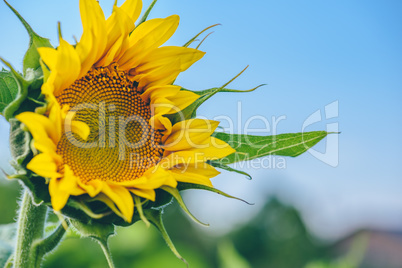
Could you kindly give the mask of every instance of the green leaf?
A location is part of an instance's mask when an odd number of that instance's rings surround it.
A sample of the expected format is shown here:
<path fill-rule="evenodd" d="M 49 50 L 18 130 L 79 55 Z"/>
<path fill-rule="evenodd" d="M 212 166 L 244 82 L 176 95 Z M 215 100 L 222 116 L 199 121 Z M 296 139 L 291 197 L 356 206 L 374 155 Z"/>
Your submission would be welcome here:
<path fill-rule="evenodd" d="M 313 131 L 311 132 L 293 133 L 268 136 L 259 136 L 239 134 L 215 133 L 215 137 L 228 143 L 236 152 L 224 158 L 216 160 L 226 165 L 232 163 L 250 160 L 269 155 L 275 155 L 295 157 L 300 155 L 316 144 L 328 135 L 329 133 L 325 131 Z"/>
<path fill-rule="evenodd" d="M 162 186 L 161 189 L 167 192 L 173 196 L 176 200 L 182 209 L 186 212 L 189 217 L 197 223 L 202 225 L 205 226 L 209 226 L 209 224 L 207 224 L 203 223 L 196 218 L 188 209 L 183 200 L 177 188 L 173 188 L 168 186 Z"/>
<path fill-rule="evenodd" d="M 24 57 L 23 64 L 23 72 L 25 77 L 27 74 L 27 70 L 30 69 L 35 70 L 33 71 L 38 72 L 37 77 L 41 76 L 42 71 L 41 70 L 39 60 L 40 60 L 40 56 L 36 48 L 43 47 L 52 47 L 51 43 L 50 43 L 49 39 L 41 37 L 35 33 L 31 27 L 19 13 L 6 1 L 5 2 L 18 18 L 28 32 L 30 39 L 29 47 Z"/>
<path fill-rule="evenodd" d="M 167 244 L 168 246 L 175 255 L 178 258 L 184 262 L 187 266 L 188 268 L 188 264 L 187 262 L 179 253 L 175 247 L 168 234 L 164 226 L 162 219 L 162 210 L 158 210 L 148 209 L 143 211 L 145 212 L 144 213 L 147 218 L 160 232 L 163 238 Z"/>
<path fill-rule="evenodd" d="M 11 72 L 7 71 L 3 69 L 3 70 L 0 71 L 0 111 L 1 115 L 6 106 L 12 102 L 15 98 L 18 92 L 18 86 Z"/>
<path fill-rule="evenodd" d="M 247 204 L 252 205 L 252 204 L 244 200 L 230 195 L 226 193 L 215 188 L 203 185 L 190 183 L 179 182 L 177 188 L 179 191 L 191 189 L 198 189 L 205 190 L 219 194 L 228 198 L 235 199 L 243 202 Z"/>
<path fill-rule="evenodd" d="M 17 225 L 16 223 L 12 223 L 10 224 L 0 225 L 0 267 L 4 267 L 14 250 L 15 238 L 17 229 Z"/>
<path fill-rule="evenodd" d="M 249 174 L 243 171 L 239 170 L 236 169 L 222 163 L 221 162 L 212 160 L 213 161 L 208 161 L 209 164 L 215 167 L 226 170 L 230 172 L 234 172 L 247 176 L 247 178 L 251 180 L 253 178 Z"/>

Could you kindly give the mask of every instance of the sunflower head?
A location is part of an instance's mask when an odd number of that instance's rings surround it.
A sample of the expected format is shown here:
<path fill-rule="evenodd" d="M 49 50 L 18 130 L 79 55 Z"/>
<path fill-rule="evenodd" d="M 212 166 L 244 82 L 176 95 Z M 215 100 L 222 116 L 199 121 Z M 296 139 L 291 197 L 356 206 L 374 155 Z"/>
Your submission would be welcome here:
<path fill-rule="evenodd" d="M 144 216 L 141 210 L 165 204 L 172 188 L 177 190 L 178 183 L 190 183 L 212 187 L 210 179 L 220 173 L 207 162 L 224 157 L 234 152 L 228 144 L 211 136 L 219 124 L 215 121 L 182 116 L 181 120 L 171 120 L 169 115 L 178 114 L 197 100 L 199 95 L 173 84 L 179 74 L 203 57 L 204 52 L 188 47 L 162 46 L 175 32 L 179 23 L 178 15 L 148 20 L 135 24 L 141 11 L 142 4 L 140 0 L 128 0 L 119 7 L 114 5 L 112 14 L 106 19 L 96 0 L 80 0 L 80 9 L 84 33 L 76 44 L 71 45 L 60 36 L 58 48 L 42 47 L 37 48 L 44 76 L 41 91 L 45 108 L 19 113 L 15 116 L 32 137 L 31 154 L 24 163 L 30 176 L 29 182 L 48 189 L 48 198 L 42 198 L 51 205 L 53 209 L 71 215 L 77 209 L 91 218 L 131 223 L 134 217 Z"/>

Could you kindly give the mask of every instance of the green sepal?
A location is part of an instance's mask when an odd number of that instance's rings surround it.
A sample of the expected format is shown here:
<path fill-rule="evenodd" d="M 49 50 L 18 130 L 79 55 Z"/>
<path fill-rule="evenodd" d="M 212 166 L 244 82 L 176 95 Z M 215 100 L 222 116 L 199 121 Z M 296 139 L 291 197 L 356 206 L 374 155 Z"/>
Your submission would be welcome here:
<path fill-rule="evenodd" d="M 21 105 L 22 103 L 26 98 L 28 94 L 28 90 L 29 82 L 24 79 L 8 62 L 1 58 L 0 59 L 1 61 L 10 68 L 12 76 L 13 76 L 17 85 L 17 93 L 15 96 L 14 100 L 7 105 L 3 111 L 3 114 L 7 121 L 11 118 Z"/>
<path fill-rule="evenodd" d="M 218 23 L 219 24 L 210 25 L 212 26 L 207 27 L 200 32 L 196 35 L 183 45 L 183 47 L 187 47 L 191 45 L 194 41 L 196 41 L 199 36 L 208 30 L 219 25 L 222 25 Z"/>
<path fill-rule="evenodd" d="M 240 134 L 230 134 L 219 132 L 214 134 L 215 137 L 228 143 L 236 152 L 221 159 L 217 160 L 225 165 L 241 161 L 246 161 L 269 155 L 276 155 L 294 157 L 298 156 L 305 152 L 331 133 L 324 131 L 313 131 L 311 132 L 292 133 L 266 136 L 260 136 Z"/>
<path fill-rule="evenodd" d="M 243 90 L 238 90 L 228 89 L 224 87 L 217 88 L 213 88 L 200 91 L 193 91 L 186 89 L 182 88 L 182 90 L 190 91 L 199 95 L 200 95 L 200 97 L 190 105 L 181 111 L 180 111 L 176 113 L 165 115 L 172 123 L 172 124 L 196 117 L 196 110 L 206 101 L 210 98 L 217 93 L 222 92 L 233 92 L 238 93 L 245 92 L 249 92 L 253 91 L 262 86 L 264 86 L 264 84 L 258 86 L 251 89 L 242 91 Z"/>
<path fill-rule="evenodd" d="M 24 57 L 23 64 L 23 73 L 26 78 L 27 74 L 27 70 L 32 69 L 36 73 L 35 76 L 40 77 L 42 73 L 40 66 L 39 59 L 40 61 L 40 56 L 36 48 L 43 47 L 52 47 L 51 43 L 50 43 L 49 39 L 41 37 L 35 33 L 31 27 L 21 15 L 6 1 L 4 1 L 8 6 L 14 13 L 18 18 L 28 32 L 30 39 L 29 47 Z"/>
<path fill-rule="evenodd" d="M 163 223 L 162 218 L 163 209 L 157 210 L 149 209 L 144 211 L 144 213 L 147 218 L 160 232 L 163 238 L 169 247 L 176 257 L 183 261 L 187 266 L 188 268 L 188 264 L 186 260 L 181 256 L 175 247 L 166 230 Z"/>
<path fill-rule="evenodd" d="M 17 225 L 16 223 L 12 223 L 10 224 L 6 224 L 0 225 L 0 267 L 6 267 L 6 264 L 11 257 L 13 253 L 15 245 L 15 240 L 17 229 Z"/>
<path fill-rule="evenodd" d="M 249 205 L 253 205 L 252 204 L 240 198 L 232 196 L 222 191 L 215 188 L 204 185 L 189 183 L 179 182 L 177 186 L 177 188 L 179 191 L 191 189 L 199 189 L 208 191 L 213 192 L 219 194 L 228 198 L 235 199 L 243 202 Z"/>
<path fill-rule="evenodd" d="M 11 155 L 15 163 L 11 163 L 17 170 L 24 166 L 29 162 L 33 155 L 31 150 L 30 145 L 32 138 L 29 132 L 25 131 L 21 128 L 22 123 L 16 119 L 13 118 L 9 120 L 10 128 L 10 134 L 9 138 Z"/>
<path fill-rule="evenodd" d="M 123 222 L 127 224 L 124 225 L 129 225 L 122 219 L 111 211 L 109 207 L 100 201 L 93 201 L 93 199 L 86 195 L 75 198 L 76 197 L 70 197 L 66 205 L 60 212 L 70 218 L 78 221 L 84 224 L 91 224 L 92 222 L 96 222 L 103 225 L 117 224 Z M 95 218 L 91 216 L 96 215 Z"/>
<path fill-rule="evenodd" d="M 214 88 L 203 90 L 197 91 L 193 91 L 188 89 L 182 88 L 182 90 L 190 91 L 199 95 L 202 96 L 213 93 L 214 94 L 218 92 L 224 92 L 241 93 L 246 93 L 251 92 L 262 86 L 264 86 L 267 84 L 260 84 L 262 85 L 258 85 L 258 86 L 251 89 L 245 90 L 240 90 L 224 88 Z M 217 92 L 215 92 L 216 90 Z"/>
<path fill-rule="evenodd" d="M 252 178 L 253 177 L 249 174 L 243 171 L 239 170 L 236 169 L 222 163 L 218 161 L 212 160 L 207 162 L 214 167 L 222 169 L 227 171 L 232 172 L 238 173 L 244 175 L 249 179 L 251 180 Z"/>
<path fill-rule="evenodd" d="M 36 176 L 31 176 L 31 173 L 27 173 L 25 174 L 20 174 L 12 175 L 7 178 L 12 179 L 17 179 L 25 185 L 29 190 L 31 194 L 33 199 L 32 200 L 35 205 L 38 205 L 43 203 L 46 205 L 50 205 L 50 196 L 48 190 L 48 184 L 46 184 L 46 180 L 44 178 Z"/>
<path fill-rule="evenodd" d="M 209 226 L 209 224 L 206 224 L 197 219 L 189 210 L 185 204 L 177 188 L 173 188 L 168 186 L 162 186 L 161 189 L 167 192 L 173 196 L 176 200 L 185 213 L 186 212 L 189 217 L 195 222 L 201 225 L 205 226 Z"/>
<path fill-rule="evenodd" d="M 3 69 L 0 72 L 0 114 L 3 114 L 3 110 L 16 98 L 18 91 L 18 86 L 11 72 Z"/>
<path fill-rule="evenodd" d="M 148 202 L 144 207 L 144 208 L 161 209 L 167 206 L 172 203 L 173 199 L 173 196 L 168 193 L 167 192 L 160 189 L 155 189 L 156 196 L 155 201 L 151 202 L 153 201 Z"/>
<path fill-rule="evenodd" d="M 143 202 L 148 202 L 146 201 L 142 201 L 140 197 L 134 195 L 133 197 L 134 201 L 134 205 L 137 210 L 139 216 L 141 220 L 145 223 L 147 227 L 150 227 L 150 223 L 146 217 L 145 216 L 144 211 L 142 206 L 143 204 Z"/>
<path fill-rule="evenodd" d="M 21 128 L 22 123 L 17 120 L 13 118 L 9 120 L 10 126 L 10 134 L 9 138 L 10 144 L 10 150 L 12 158 L 11 164 L 17 172 L 15 175 L 7 176 L 10 179 L 17 179 L 25 185 L 30 191 L 32 195 L 35 204 L 40 204 L 41 202 L 50 203 L 50 196 L 48 190 L 48 186 L 45 179 L 38 176 L 34 176 L 32 172 L 26 169 L 26 165 L 32 160 L 33 154 L 31 147 L 32 137 L 29 132 L 25 131 Z"/>
<path fill-rule="evenodd" d="M 94 221 L 91 221 L 87 223 L 85 223 L 75 219 L 69 219 L 71 224 L 79 233 L 82 237 L 88 237 L 93 238 L 99 240 L 107 241 L 110 236 L 115 234 L 115 226 L 112 224 L 105 224 Z"/>
<path fill-rule="evenodd" d="M 137 27 L 141 24 L 146 21 L 151 11 L 155 5 L 157 1 L 158 0 L 153 0 L 152 2 L 146 10 L 138 23 Z"/>

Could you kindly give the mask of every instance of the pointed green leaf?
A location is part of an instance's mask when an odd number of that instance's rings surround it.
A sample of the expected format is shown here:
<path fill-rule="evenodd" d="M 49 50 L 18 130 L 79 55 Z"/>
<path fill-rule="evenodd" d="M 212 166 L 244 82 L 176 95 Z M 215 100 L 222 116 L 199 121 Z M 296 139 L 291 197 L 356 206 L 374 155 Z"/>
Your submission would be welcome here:
<path fill-rule="evenodd" d="M 243 171 L 239 170 L 236 169 L 222 163 L 221 162 L 212 160 L 213 161 L 208 161 L 209 164 L 217 168 L 218 168 L 226 170 L 230 172 L 234 172 L 247 176 L 247 178 L 251 180 L 253 178 L 249 174 Z"/>
<path fill-rule="evenodd" d="M 209 226 L 209 224 L 207 224 L 203 223 L 196 218 L 189 210 L 185 204 L 179 192 L 176 188 L 174 188 L 167 186 L 162 186 L 161 189 L 167 192 L 173 196 L 176 200 L 182 209 L 186 212 L 189 217 L 197 223 L 202 225 L 205 226 Z"/>
<path fill-rule="evenodd" d="M 188 183 L 179 182 L 177 188 L 179 191 L 191 189 L 198 189 L 205 190 L 219 194 L 228 198 L 235 199 L 236 199 L 250 205 L 252 205 L 252 204 L 244 200 L 230 195 L 226 193 L 215 188 L 203 185 L 198 184 Z"/>
<path fill-rule="evenodd" d="M 40 76 L 41 70 L 39 61 L 40 57 L 37 48 L 42 47 L 52 47 L 51 43 L 50 43 L 49 39 L 41 37 L 35 33 L 31 27 L 19 13 L 6 1 L 5 2 L 18 18 L 26 29 L 28 33 L 30 38 L 30 42 L 29 47 L 24 57 L 23 64 L 23 72 L 25 77 L 29 68 L 40 73 L 36 76 L 38 77 Z"/>
<path fill-rule="evenodd" d="M 168 246 L 175 255 L 178 258 L 184 262 L 187 266 L 188 268 L 188 264 L 187 262 L 179 253 L 175 247 L 168 234 L 164 226 L 162 219 L 162 210 L 158 210 L 148 209 L 144 211 L 145 215 L 151 222 L 160 232 L 161 234 Z"/>
<path fill-rule="evenodd" d="M 18 92 L 18 86 L 11 72 L 7 71 L 3 69 L 3 70 L 0 71 L 0 113 L 1 115 L 6 106 L 10 104 L 15 98 Z"/>
<path fill-rule="evenodd" d="M 250 160 L 269 155 L 277 155 L 295 157 L 300 155 L 316 144 L 328 135 L 329 133 L 325 131 L 313 131 L 311 132 L 293 133 L 268 136 L 259 136 L 239 134 L 215 133 L 215 137 L 228 143 L 236 152 L 226 157 L 219 160 L 217 160 L 224 164 L 228 164 L 237 162 Z"/>

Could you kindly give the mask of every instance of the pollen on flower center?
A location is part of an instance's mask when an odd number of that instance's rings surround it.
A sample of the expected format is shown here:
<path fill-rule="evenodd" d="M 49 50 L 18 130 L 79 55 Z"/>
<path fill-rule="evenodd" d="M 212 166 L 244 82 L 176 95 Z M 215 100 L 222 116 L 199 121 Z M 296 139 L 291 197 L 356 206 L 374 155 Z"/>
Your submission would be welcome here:
<path fill-rule="evenodd" d="M 114 64 L 107 67 L 102 67 L 93 69 L 80 79 L 76 81 L 68 88 L 63 90 L 56 98 L 61 105 L 69 105 L 71 110 L 76 112 L 74 119 L 85 123 L 90 127 L 90 134 L 85 141 L 75 134 L 71 132 L 64 131 L 62 137 L 57 146 L 57 153 L 62 156 L 63 163 L 69 165 L 76 176 L 85 182 L 95 179 L 106 181 L 124 181 L 136 179 L 142 175 L 145 171 L 158 163 L 163 153 L 160 145 L 162 136 L 160 132 L 152 128 L 149 124 L 151 113 L 149 104 L 145 103 L 140 96 L 141 92 L 137 91 L 136 84 L 128 79 L 126 72 L 118 71 L 118 65 Z"/>

